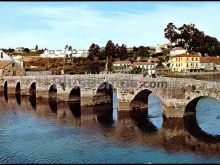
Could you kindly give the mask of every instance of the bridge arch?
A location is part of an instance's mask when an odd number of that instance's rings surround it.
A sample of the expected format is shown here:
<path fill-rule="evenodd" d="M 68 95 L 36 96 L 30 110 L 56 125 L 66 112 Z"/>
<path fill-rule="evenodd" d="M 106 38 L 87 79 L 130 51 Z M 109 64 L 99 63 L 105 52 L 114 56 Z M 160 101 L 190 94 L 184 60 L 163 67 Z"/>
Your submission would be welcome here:
<path fill-rule="evenodd" d="M 220 101 L 220 99 L 214 95 L 209 96 L 205 94 L 204 95 L 202 94 L 197 94 L 195 95 L 189 99 L 189 100 L 186 104 L 185 113 L 195 113 L 196 111 L 195 112 L 197 104 L 198 103 L 200 99 L 205 98 L 212 98 L 217 100 Z"/>
<path fill-rule="evenodd" d="M 107 82 L 102 82 L 98 87 L 95 92 L 93 98 L 93 102 L 97 103 L 95 104 L 109 103 L 113 104 L 113 85 Z"/>
<path fill-rule="evenodd" d="M 4 97 L 6 102 L 8 102 L 8 84 L 7 79 L 5 82 L 4 80 L 3 91 L 3 95 Z"/>
<path fill-rule="evenodd" d="M 81 93 L 80 88 L 81 87 L 77 86 L 73 88 L 72 88 L 69 94 L 69 101 L 74 101 L 75 99 L 80 100 Z"/>
<path fill-rule="evenodd" d="M 3 91 L 6 92 L 8 91 L 8 84 L 7 79 L 5 82 L 4 80 Z"/>
<path fill-rule="evenodd" d="M 69 100 L 68 102 L 69 108 L 72 113 L 76 118 L 80 118 L 81 116 L 81 99 L 80 101 L 81 93 L 80 88 L 81 87 L 77 86 L 75 87 L 70 91 L 69 96 Z"/>
<path fill-rule="evenodd" d="M 15 92 L 16 94 L 20 94 L 21 87 L 20 82 L 17 82 L 15 88 Z"/>
<path fill-rule="evenodd" d="M 29 88 L 29 96 L 30 94 L 29 99 L 29 100 L 33 109 L 36 109 L 36 82 L 32 82 Z"/>
<path fill-rule="evenodd" d="M 200 126 L 198 121 L 197 120 L 197 105 L 200 100 L 204 98 L 211 98 L 217 101 L 220 101 L 219 98 L 214 95 L 208 96 L 209 95 L 196 94 L 198 95 L 194 95 L 187 103 L 186 108 L 185 106 L 184 123 L 185 127 L 189 132 L 190 134 L 199 140 L 209 143 L 219 143 L 220 141 L 220 135 L 214 135 L 203 130 Z"/>
<path fill-rule="evenodd" d="M 51 84 L 53 85 L 49 86 L 48 93 L 48 98 L 56 98 L 57 96 L 57 85 L 55 84 Z"/>
<path fill-rule="evenodd" d="M 20 82 L 17 82 L 15 88 L 15 94 L 18 105 L 22 104 L 21 103 L 21 94 L 20 96 L 21 91 L 21 87 Z"/>
<path fill-rule="evenodd" d="M 140 128 L 146 131 L 146 129 L 150 132 L 152 133 L 156 131 L 160 128 L 162 127 L 163 119 L 163 105 L 161 97 L 155 92 L 153 90 L 145 89 L 147 88 L 142 88 L 134 93 L 133 96 L 132 101 L 131 99 L 129 107 L 130 111 L 129 114 L 134 120 L 137 124 L 138 125 L 143 126 L 143 128 Z"/>
<path fill-rule="evenodd" d="M 33 95 L 35 94 L 36 96 L 36 82 L 32 82 L 29 88 L 29 92 L 32 96 Z"/>
<path fill-rule="evenodd" d="M 145 88 L 141 88 L 138 90 L 131 94 L 133 95 L 131 99 L 130 106 L 131 111 L 133 109 L 141 108 L 139 109 L 146 109 L 147 107 L 148 102 L 148 98 L 150 94 L 154 94 L 157 97 L 162 101 L 162 97 L 156 92 L 153 90 Z M 143 108 L 140 107 L 143 106 Z"/>

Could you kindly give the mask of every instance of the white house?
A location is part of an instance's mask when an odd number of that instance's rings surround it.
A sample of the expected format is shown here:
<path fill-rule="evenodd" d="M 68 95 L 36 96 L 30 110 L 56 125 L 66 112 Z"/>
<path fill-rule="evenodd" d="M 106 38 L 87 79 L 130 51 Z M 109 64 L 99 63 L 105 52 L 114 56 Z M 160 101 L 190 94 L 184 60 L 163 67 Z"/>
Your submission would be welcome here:
<path fill-rule="evenodd" d="M 121 67 L 130 68 L 131 66 L 131 62 L 129 61 L 115 61 L 113 64 L 114 67 Z"/>
<path fill-rule="evenodd" d="M 15 53 L 23 53 L 24 49 L 24 47 L 18 47 L 15 49 Z"/>
<path fill-rule="evenodd" d="M 161 53 L 162 51 L 161 47 L 158 43 L 155 49 L 155 53 Z"/>
<path fill-rule="evenodd" d="M 13 58 L 5 53 L 1 50 L 0 51 L 0 61 L 12 61 L 13 59 Z"/>
<path fill-rule="evenodd" d="M 188 51 L 187 50 L 181 47 L 176 47 L 170 50 L 170 56 L 175 56 L 180 54 L 184 54 Z"/>
<path fill-rule="evenodd" d="M 78 50 L 74 49 L 72 50 L 45 50 L 44 53 L 41 54 L 40 57 L 45 58 L 66 58 L 64 57 L 68 56 L 72 55 L 72 57 L 87 57 L 88 55 L 88 50 Z"/>
<path fill-rule="evenodd" d="M 19 56 L 14 56 L 12 57 L 16 63 L 17 63 L 21 66 L 23 67 L 24 65 L 22 60 L 22 56 L 18 55 Z"/>
<path fill-rule="evenodd" d="M 215 66 L 214 62 L 212 60 L 208 60 L 210 59 L 206 57 L 200 57 L 200 60 L 199 67 L 201 70 L 212 71 L 214 70 Z"/>
<path fill-rule="evenodd" d="M 150 70 L 157 68 L 156 67 L 155 63 L 149 62 L 134 62 L 133 65 L 134 68 L 140 68 Z"/>

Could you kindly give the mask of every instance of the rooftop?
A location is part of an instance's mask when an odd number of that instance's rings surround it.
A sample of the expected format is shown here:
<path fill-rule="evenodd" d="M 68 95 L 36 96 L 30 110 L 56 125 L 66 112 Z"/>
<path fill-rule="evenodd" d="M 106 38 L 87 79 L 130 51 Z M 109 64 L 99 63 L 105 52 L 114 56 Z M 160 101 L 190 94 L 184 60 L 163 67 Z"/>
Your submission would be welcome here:
<path fill-rule="evenodd" d="M 11 63 L 13 62 L 11 61 L 0 61 L 0 69 L 4 68 Z"/>
<path fill-rule="evenodd" d="M 129 61 L 116 61 L 112 64 L 131 64 L 131 62 Z"/>
<path fill-rule="evenodd" d="M 174 57 L 202 57 L 200 55 L 196 54 L 191 54 L 183 53 L 185 54 L 181 54 L 173 56 Z"/>
<path fill-rule="evenodd" d="M 145 65 L 152 64 L 154 63 L 148 62 L 135 62 L 132 64 L 137 65 Z"/>
<path fill-rule="evenodd" d="M 151 62 L 151 61 L 155 62 L 159 62 L 161 61 L 157 58 L 144 58 L 140 60 L 142 61 Z"/>
<path fill-rule="evenodd" d="M 171 51 L 182 50 L 187 50 L 181 47 L 174 47 L 176 48 L 172 48 Z"/>
<path fill-rule="evenodd" d="M 218 57 L 201 57 L 200 60 L 201 62 L 208 63 L 213 63 L 211 62 L 218 64 L 220 64 L 220 58 Z"/>

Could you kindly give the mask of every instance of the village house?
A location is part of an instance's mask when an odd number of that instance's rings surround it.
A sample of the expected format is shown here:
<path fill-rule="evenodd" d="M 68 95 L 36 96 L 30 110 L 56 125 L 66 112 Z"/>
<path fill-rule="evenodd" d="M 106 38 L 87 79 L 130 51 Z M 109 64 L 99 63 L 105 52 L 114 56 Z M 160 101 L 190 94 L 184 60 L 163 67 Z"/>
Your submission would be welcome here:
<path fill-rule="evenodd" d="M 188 51 L 187 50 L 181 47 L 175 47 L 171 49 L 170 52 L 170 56 L 172 57 L 177 55 L 184 54 Z"/>
<path fill-rule="evenodd" d="M 36 49 L 30 49 L 30 52 L 36 53 L 38 50 Z"/>
<path fill-rule="evenodd" d="M 146 70 L 151 70 L 156 68 L 156 67 L 155 63 L 149 62 L 134 62 L 132 65 L 133 68 L 138 68 Z"/>
<path fill-rule="evenodd" d="M 25 75 L 25 71 L 23 67 L 22 67 L 17 63 L 14 61 L 0 61 L 0 76 L 21 76 Z"/>
<path fill-rule="evenodd" d="M 114 63 L 113 61 L 112 68 L 114 72 L 128 72 L 132 70 L 131 64 L 132 65 L 130 61 L 115 61 Z"/>
<path fill-rule="evenodd" d="M 144 58 L 139 60 L 142 62 L 146 62 L 159 63 L 160 62 L 159 58 L 155 58 L 151 57 L 149 58 Z"/>
<path fill-rule="evenodd" d="M 0 51 L 0 61 L 10 61 L 14 59 L 12 57 L 8 55 L 4 52 L 1 50 Z"/>
<path fill-rule="evenodd" d="M 15 60 L 11 57 L 5 53 L 1 50 L 0 51 L 0 76 L 20 76 L 25 74 L 25 69 L 24 71 L 23 63 L 18 63 L 20 62 L 19 60 Z"/>
<path fill-rule="evenodd" d="M 72 57 L 70 56 L 75 57 L 87 57 L 88 55 L 88 50 L 78 50 L 75 49 L 71 50 L 45 50 L 44 53 L 41 54 L 40 57 L 45 58 L 59 58 Z"/>
<path fill-rule="evenodd" d="M 199 65 L 201 65 L 199 67 L 201 71 L 213 71 L 215 68 L 215 64 L 213 60 L 215 59 L 212 57 L 200 57 L 200 61 Z"/>
<path fill-rule="evenodd" d="M 192 54 L 186 53 L 187 54 L 183 54 L 177 55 L 172 57 L 170 61 L 170 65 L 172 72 L 192 72 L 199 71 L 200 69 L 200 56 L 196 54 Z"/>
<path fill-rule="evenodd" d="M 15 49 L 15 53 L 23 53 L 24 51 L 24 47 L 18 47 Z"/>

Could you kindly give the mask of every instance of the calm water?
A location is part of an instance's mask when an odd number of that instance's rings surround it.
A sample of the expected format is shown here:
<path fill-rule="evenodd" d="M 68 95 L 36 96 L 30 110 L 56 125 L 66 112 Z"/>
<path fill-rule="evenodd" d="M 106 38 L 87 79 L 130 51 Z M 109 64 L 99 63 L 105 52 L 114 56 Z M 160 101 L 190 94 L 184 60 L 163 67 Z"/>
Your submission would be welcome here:
<path fill-rule="evenodd" d="M 30 99 L 26 97 L 22 97 L 20 101 L 14 97 L 10 96 L 6 102 L 4 97 L 0 97 L 0 163 L 220 163 L 220 144 L 216 135 L 220 135 L 220 102 L 210 98 L 205 98 L 200 100 L 197 106 L 196 120 L 185 120 L 181 119 L 171 120 L 164 120 L 162 117 L 162 106 L 160 100 L 152 94 L 149 99 L 149 111 L 148 116 L 138 115 L 131 117 L 133 115 L 118 113 L 116 108 L 117 100 L 114 94 L 114 101 L 113 110 L 108 106 L 99 106 L 87 108 L 81 108 L 81 111 L 77 111 L 78 105 L 70 105 L 66 103 L 62 103 L 57 105 L 48 104 L 48 100 L 37 100 L 36 106 L 30 103 Z M 191 131 L 187 129 L 187 124 L 192 126 L 197 131 Z M 204 135 L 208 137 L 206 141 L 201 140 Z"/>

